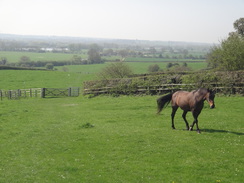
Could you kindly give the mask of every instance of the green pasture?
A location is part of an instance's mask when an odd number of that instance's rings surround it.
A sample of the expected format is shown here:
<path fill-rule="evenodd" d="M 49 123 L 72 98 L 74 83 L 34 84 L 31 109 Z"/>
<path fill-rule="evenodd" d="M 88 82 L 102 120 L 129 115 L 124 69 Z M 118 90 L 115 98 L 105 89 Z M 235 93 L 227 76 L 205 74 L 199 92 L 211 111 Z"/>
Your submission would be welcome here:
<path fill-rule="evenodd" d="M 88 56 L 85 52 L 81 54 L 82 53 L 59 53 L 47 52 L 43 53 L 31 52 L 26 52 L 6 51 L 0 51 L 0 58 L 7 58 L 8 63 L 14 63 L 19 62 L 21 57 L 25 56 L 29 57 L 31 61 L 68 61 L 72 60 L 73 56 L 76 55 L 80 56 L 83 60 L 88 58 Z M 150 63 L 159 62 L 194 62 L 201 62 L 204 60 L 194 59 L 196 60 L 188 59 L 176 59 L 156 58 L 152 58 L 132 57 L 128 57 L 124 60 L 127 62 L 152 62 Z M 103 56 L 102 58 L 106 60 L 113 61 L 117 59 L 121 59 L 121 57 L 119 56 Z"/>
<path fill-rule="evenodd" d="M 1 51 L 0 54 L 0 58 L 7 58 L 8 63 L 14 63 L 19 62 L 21 57 L 24 56 L 25 56 L 29 57 L 31 61 L 64 61 L 71 60 L 74 55 L 78 55 L 82 57 L 83 59 L 87 58 L 87 55 L 85 54 L 76 54 L 60 53 L 56 53 L 48 52 L 44 53 L 28 52 L 15 52 L 5 51 Z"/>
<path fill-rule="evenodd" d="M 171 129 L 170 118 L 171 107 L 167 107 L 163 110 L 161 115 L 156 115 L 156 96 L 147 96 L 141 97 L 123 96 L 115 98 L 106 96 L 91 98 L 82 96 L 75 98 L 58 98 L 38 99 L 4 100 L 0 101 L 0 182 L 34 182 L 38 183 L 49 182 L 85 182 L 89 183 L 114 182 L 129 183 L 133 182 L 156 183 L 186 183 L 191 182 L 204 183 L 209 182 L 242 183 L 244 175 L 243 168 L 244 158 L 243 154 L 244 150 L 243 141 L 244 134 L 243 127 L 243 97 L 215 97 L 216 109 L 209 109 L 207 103 L 199 117 L 199 126 L 203 133 L 199 134 L 195 131 L 186 131 L 180 109 L 175 116 L 176 131 Z M 192 122 L 192 117 L 188 113 L 187 118 Z"/>
<path fill-rule="evenodd" d="M 125 60 L 125 61 L 130 62 L 201 62 L 205 60 L 193 59 L 180 59 L 164 58 L 152 58 L 136 57 L 127 57 Z"/>
<path fill-rule="evenodd" d="M 10 90 L 11 89 L 18 89 L 39 88 L 56 88 L 77 87 L 82 87 L 82 83 L 87 80 L 90 80 L 94 78 L 94 74 L 84 73 L 67 72 L 51 71 L 44 71 L 22 70 L 0 70 L 0 76 L 1 80 L 0 85 L 0 89 Z"/>
<path fill-rule="evenodd" d="M 45 71 L 23 70 L 0 70 L 0 76 L 1 80 L 0 85 L 0 89 L 17 89 L 38 88 L 53 88 L 76 87 L 82 87 L 82 82 L 89 80 L 99 79 L 96 74 L 100 71 L 105 67 L 109 65 L 109 62 L 104 64 L 84 65 L 75 65 L 55 67 L 59 71 Z M 137 63 L 133 62 L 128 64 L 135 74 L 147 73 L 150 63 Z M 187 65 L 194 70 L 198 70 L 205 67 L 207 63 L 190 63 Z M 166 70 L 167 63 L 157 63 L 161 69 Z M 63 72 L 64 68 L 66 68 L 69 70 L 67 72 Z"/>
<path fill-rule="evenodd" d="M 63 70 L 64 67 L 68 68 L 68 72 L 74 72 L 90 74 L 95 74 L 102 70 L 102 69 L 110 64 L 110 62 L 107 62 L 103 64 L 85 65 L 71 65 L 55 67 L 56 68 L 60 71 L 64 71 Z M 163 71 L 167 71 L 167 66 L 168 62 L 126 62 L 127 65 L 132 69 L 133 73 L 138 74 L 148 73 L 148 69 L 150 65 L 158 64 L 161 70 L 162 69 Z M 207 63 L 205 62 L 191 62 L 186 64 L 188 65 L 187 66 L 193 70 L 194 71 L 195 71 L 207 68 Z M 182 65 L 182 63 L 179 63 L 179 65 Z"/>
<path fill-rule="evenodd" d="M 162 71 L 167 71 L 167 68 L 168 62 L 156 62 L 148 63 L 150 62 L 143 63 L 145 62 L 129 62 L 125 63 L 127 64 L 131 67 L 134 72 L 134 73 L 139 74 L 144 73 L 148 73 L 148 68 L 150 65 L 154 65 L 155 64 L 159 65 L 160 69 L 164 70 Z M 191 63 L 187 63 L 187 66 L 193 70 L 200 70 L 206 68 L 207 68 L 207 63 L 205 62 L 189 62 Z M 183 62 L 178 65 L 182 66 Z"/>
<path fill-rule="evenodd" d="M 73 56 L 76 55 L 80 56 L 83 59 L 87 59 L 88 57 L 85 50 L 82 54 L 80 53 L 59 53 L 47 52 L 43 53 L 31 52 L 26 52 L 4 51 L 0 51 L 0 58 L 7 58 L 8 63 L 15 63 L 19 62 L 21 57 L 24 56 L 25 56 L 29 57 L 31 61 L 68 61 L 72 60 Z M 105 57 L 101 57 L 107 60 L 113 60 L 120 59 L 120 57 L 118 56 L 109 56 Z"/>

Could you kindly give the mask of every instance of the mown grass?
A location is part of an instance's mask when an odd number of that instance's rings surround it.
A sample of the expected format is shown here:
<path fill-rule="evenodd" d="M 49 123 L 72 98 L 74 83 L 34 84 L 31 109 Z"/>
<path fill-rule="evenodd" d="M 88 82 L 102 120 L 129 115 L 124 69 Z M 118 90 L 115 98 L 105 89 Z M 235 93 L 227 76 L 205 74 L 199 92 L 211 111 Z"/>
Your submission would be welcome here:
<path fill-rule="evenodd" d="M 243 97 L 215 97 L 216 109 L 212 110 L 205 106 L 199 118 L 199 124 L 202 131 L 200 135 L 195 132 L 184 131 L 185 127 L 179 110 L 176 116 L 176 130 L 170 130 L 170 107 L 165 108 L 160 115 L 156 115 L 156 96 L 148 96 L 140 97 L 126 96 L 116 98 L 110 97 L 98 97 L 90 99 L 86 97 L 70 98 L 58 98 L 40 99 L 6 100 L 0 101 L 0 155 L 0 182 L 124 182 L 204 182 L 221 182 L 238 183 L 243 181 L 243 153 L 244 149 L 243 144 Z M 190 113 L 187 118 L 192 121 Z"/>

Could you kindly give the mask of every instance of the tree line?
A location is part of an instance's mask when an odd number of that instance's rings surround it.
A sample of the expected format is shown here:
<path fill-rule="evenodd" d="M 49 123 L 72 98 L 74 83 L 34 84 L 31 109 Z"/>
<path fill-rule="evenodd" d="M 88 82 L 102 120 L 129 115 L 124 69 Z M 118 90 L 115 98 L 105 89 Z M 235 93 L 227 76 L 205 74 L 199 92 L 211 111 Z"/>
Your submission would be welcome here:
<path fill-rule="evenodd" d="M 244 18 L 239 18 L 241 19 L 236 20 L 233 24 L 235 31 L 230 33 L 229 34 L 228 38 L 221 41 L 220 45 L 214 46 L 211 50 L 207 57 L 207 61 L 209 66 L 215 69 L 224 70 L 231 70 L 229 71 L 236 70 L 243 70 L 244 68 Z"/>

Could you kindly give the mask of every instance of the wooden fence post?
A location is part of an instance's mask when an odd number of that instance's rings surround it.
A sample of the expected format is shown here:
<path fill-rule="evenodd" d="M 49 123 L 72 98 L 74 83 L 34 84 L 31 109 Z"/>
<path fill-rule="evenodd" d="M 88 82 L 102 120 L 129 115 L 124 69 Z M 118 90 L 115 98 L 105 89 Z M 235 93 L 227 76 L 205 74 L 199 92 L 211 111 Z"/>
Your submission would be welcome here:
<path fill-rule="evenodd" d="M 45 98 L 45 88 L 41 88 L 41 98 Z"/>
<path fill-rule="evenodd" d="M 71 96 L 72 92 L 71 94 L 72 90 L 70 86 L 68 89 L 68 96 L 71 97 Z"/>
<path fill-rule="evenodd" d="M 19 89 L 17 90 L 18 94 L 18 98 L 22 97 L 21 96 L 21 90 Z"/>
<path fill-rule="evenodd" d="M 8 99 L 11 99 L 12 97 L 12 93 L 10 89 L 8 92 Z"/>

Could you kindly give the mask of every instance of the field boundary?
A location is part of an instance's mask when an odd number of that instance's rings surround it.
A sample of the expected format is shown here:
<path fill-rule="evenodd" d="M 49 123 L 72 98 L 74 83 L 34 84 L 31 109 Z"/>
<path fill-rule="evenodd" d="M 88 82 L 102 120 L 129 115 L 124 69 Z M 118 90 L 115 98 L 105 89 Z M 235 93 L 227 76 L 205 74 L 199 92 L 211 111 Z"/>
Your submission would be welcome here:
<path fill-rule="evenodd" d="M 84 95 L 89 94 L 99 95 L 102 94 L 126 94 L 124 95 L 133 94 L 150 94 L 148 95 L 162 94 L 170 92 L 174 92 L 178 90 L 185 90 L 190 91 L 199 88 L 208 88 L 216 90 L 216 92 L 226 94 L 244 94 L 243 87 L 244 89 L 244 78 L 242 77 L 244 73 L 243 71 L 229 72 L 213 72 L 208 71 L 204 72 L 179 73 L 181 72 L 175 73 L 163 73 L 148 75 L 136 75 L 129 78 L 123 78 L 102 80 L 90 81 L 84 82 L 83 87 L 84 87 L 83 92 Z"/>
<path fill-rule="evenodd" d="M 128 86 L 122 89 L 120 89 L 116 87 L 108 87 L 94 88 L 88 89 L 90 88 L 84 88 L 83 93 L 84 95 L 91 94 L 97 95 L 106 94 L 126 94 L 124 95 L 133 94 L 147 94 L 151 95 L 160 94 L 164 94 L 177 91 L 180 90 L 187 90 L 189 91 L 198 88 L 195 84 L 163 84 L 161 85 L 141 86 L 136 86 L 132 88 Z M 216 91 L 216 93 L 231 94 L 243 94 L 244 83 L 239 83 L 232 86 L 227 87 L 222 85 L 222 84 L 211 83 L 207 85 L 212 87 L 210 88 Z"/>
<path fill-rule="evenodd" d="M 14 100 L 22 98 L 37 98 L 56 97 L 74 97 L 79 96 L 80 92 L 80 88 L 78 87 L 70 87 L 68 88 L 34 88 L 26 89 L 8 90 L 0 90 L 0 99 L 3 100 L 3 98 L 6 98 L 10 100 Z"/>

